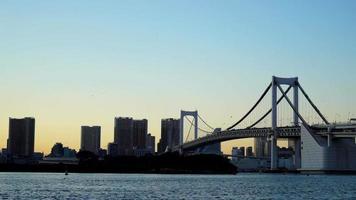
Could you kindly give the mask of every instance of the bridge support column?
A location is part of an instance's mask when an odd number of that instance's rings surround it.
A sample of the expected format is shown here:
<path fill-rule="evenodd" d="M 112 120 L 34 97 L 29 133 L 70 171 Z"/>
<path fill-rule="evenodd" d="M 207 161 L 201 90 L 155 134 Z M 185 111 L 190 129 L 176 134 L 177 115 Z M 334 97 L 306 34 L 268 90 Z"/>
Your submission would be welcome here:
<path fill-rule="evenodd" d="M 288 139 L 288 147 L 292 148 L 294 151 L 295 152 L 294 157 L 293 163 L 295 168 L 298 169 L 302 168 L 301 167 L 301 139 L 299 138 L 294 138 L 292 139 Z"/>
<path fill-rule="evenodd" d="M 271 151 L 271 170 L 274 170 L 278 168 L 278 157 L 277 142 L 277 138 L 273 135 L 271 135 L 270 141 L 271 149 L 270 147 Z"/>
<path fill-rule="evenodd" d="M 277 144 L 277 102 L 277 84 L 274 76 L 272 79 L 272 128 L 273 132 L 270 138 L 271 142 L 270 141 L 271 149 L 271 170 L 277 169 L 278 165 L 278 161 Z"/>
<path fill-rule="evenodd" d="M 293 87 L 294 94 L 293 95 L 294 99 L 293 97 L 293 105 L 298 113 L 299 111 L 299 98 L 298 93 L 299 89 L 297 83 L 298 85 L 298 78 L 296 78 L 296 82 L 294 86 Z M 294 125 L 297 126 L 299 125 L 299 118 L 297 113 L 295 112 L 294 111 L 293 119 Z"/>

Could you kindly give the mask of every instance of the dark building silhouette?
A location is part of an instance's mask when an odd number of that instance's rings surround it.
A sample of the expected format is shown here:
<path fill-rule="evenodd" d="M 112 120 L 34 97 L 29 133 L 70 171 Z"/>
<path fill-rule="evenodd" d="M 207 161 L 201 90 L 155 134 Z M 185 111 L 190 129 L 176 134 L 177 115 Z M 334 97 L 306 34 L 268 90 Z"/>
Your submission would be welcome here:
<path fill-rule="evenodd" d="M 253 148 L 251 147 L 247 147 L 246 152 L 246 157 L 253 157 L 254 156 L 253 153 Z"/>
<path fill-rule="evenodd" d="M 68 148 L 70 147 L 64 147 L 62 143 L 57 143 L 52 147 L 51 152 L 48 156 L 48 157 L 61 158 L 71 158 L 76 157 L 76 151 L 73 149 Z"/>
<path fill-rule="evenodd" d="M 153 136 L 150 134 L 148 134 L 146 138 L 146 149 L 152 154 L 156 153 L 155 152 L 155 136 Z"/>
<path fill-rule="evenodd" d="M 148 125 L 148 121 L 145 119 L 141 120 L 134 120 L 133 123 L 133 149 L 141 150 L 146 149 L 146 141 Z"/>
<path fill-rule="evenodd" d="M 17 157 L 29 157 L 33 156 L 34 152 L 35 130 L 35 119 L 33 118 L 28 118 L 18 119 L 10 118 L 9 121 L 9 134 L 7 146 L 8 153 L 12 156 Z"/>
<path fill-rule="evenodd" d="M 82 126 L 81 129 L 81 150 L 84 151 L 89 151 L 96 154 L 97 155 L 99 154 L 100 146 L 101 127 L 99 126 L 92 126 L 94 127 L 86 126 Z"/>
<path fill-rule="evenodd" d="M 119 155 L 118 148 L 118 144 L 114 143 L 109 143 L 108 146 L 108 155 L 112 157 L 115 157 Z"/>
<path fill-rule="evenodd" d="M 133 119 L 131 118 L 124 118 L 120 117 L 115 119 L 114 143 L 118 144 L 118 154 L 121 155 L 133 155 Z"/>
<path fill-rule="evenodd" d="M 240 152 L 242 157 L 245 157 L 246 156 L 245 151 L 245 147 L 240 147 Z"/>
<path fill-rule="evenodd" d="M 62 157 L 64 153 L 64 151 L 63 144 L 61 143 L 57 143 L 52 147 L 50 156 L 53 157 Z"/>
<path fill-rule="evenodd" d="M 71 149 L 68 147 L 64 147 L 63 150 L 63 157 L 68 158 L 72 158 L 76 157 L 76 152 L 77 154 L 76 150 L 72 149 Z"/>
<path fill-rule="evenodd" d="M 160 141 L 158 145 L 158 152 L 161 153 L 165 152 L 166 150 L 170 150 L 175 146 L 179 145 L 179 139 L 180 125 L 180 121 L 179 119 L 175 119 L 169 118 L 171 119 L 162 119 L 161 122 L 161 137 Z"/>

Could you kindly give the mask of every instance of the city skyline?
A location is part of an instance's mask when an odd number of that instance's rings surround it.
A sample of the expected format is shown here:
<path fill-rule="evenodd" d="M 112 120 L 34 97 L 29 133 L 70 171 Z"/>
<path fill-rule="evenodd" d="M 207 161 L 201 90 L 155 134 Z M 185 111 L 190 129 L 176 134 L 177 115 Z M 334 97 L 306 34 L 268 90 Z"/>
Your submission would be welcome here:
<path fill-rule="evenodd" d="M 2 47 L 0 51 L 0 90 L 2 95 L 0 101 L 0 147 L 5 147 L 8 135 L 8 117 L 18 118 L 31 116 L 36 118 L 36 134 L 35 151 L 50 153 L 51 146 L 57 142 L 76 149 L 80 149 L 80 129 L 82 125 L 98 125 L 102 127 L 101 148 L 114 140 L 114 117 L 125 116 L 148 120 L 148 132 L 153 134 L 159 141 L 161 118 L 179 118 L 180 110 L 198 110 L 213 127 L 226 128 L 241 117 L 274 75 L 285 77 L 298 76 L 318 106 L 330 121 L 343 121 L 350 117 L 356 117 L 356 95 L 354 91 L 356 67 L 355 14 L 356 5 L 353 1 L 335 2 L 315 1 L 309 4 L 301 2 L 266 2 L 252 3 L 228 1 L 224 3 L 210 1 L 201 6 L 201 2 L 162 2 L 136 4 L 132 2 L 113 2 L 106 4 L 79 1 L 62 3 L 46 2 L 32 2 L 10 3 L 5 1 L 0 4 L 0 35 Z M 251 140 L 223 145 L 223 149 L 229 152 L 232 146 L 251 145 Z"/>

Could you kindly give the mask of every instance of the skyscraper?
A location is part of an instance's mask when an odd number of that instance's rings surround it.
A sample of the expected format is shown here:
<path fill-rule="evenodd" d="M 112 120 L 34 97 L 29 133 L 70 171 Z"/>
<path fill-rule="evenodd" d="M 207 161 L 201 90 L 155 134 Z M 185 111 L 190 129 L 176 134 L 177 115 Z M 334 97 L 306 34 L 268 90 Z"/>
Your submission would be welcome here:
<path fill-rule="evenodd" d="M 142 119 L 144 120 L 134 120 L 133 123 L 133 149 L 137 150 L 135 149 L 141 150 L 146 149 L 146 145 L 147 129 L 148 123 L 146 119 Z"/>
<path fill-rule="evenodd" d="M 92 126 L 94 127 L 86 126 L 82 126 L 81 129 L 81 150 L 84 151 L 89 151 L 98 155 L 100 149 L 100 145 L 101 127 L 99 126 Z"/>
<path fill-rule="evenodd" d="M 175 146 L 179 145 L 180 119 L 175 119 L 169 118 L 171 119 L 162 119 L 161 122 L 161 138 L 159 143 L 158 150 L 160 153 L 165 152 L 167 148 L 170 149 L 171 149 Z"/>
<path fill-rule="evenodd" d="M 133 119 L 131 118 L 126 118 L 118 117 L 120 118 L 115 118 L 114 143 L 118 144 L 118 154 L 121 155 L 132 155 L 133 153 Z"/>
<path fill-rule="evenodd" d="M 255 154 L 257 158 L 262 158 L 269 157 L 270 153 L 270 147 L 269 142 L 266 137 L 257 137 L 259 138 L 255 138 L 254 141 Z"/>
<path fill-rule="evenodd" d="M 18 157 L 29 157 L 33 155 L 34 151 L 35 128 L 35 119 L 33 118 L 28 118 L 18 119 L 10 118 L 9 121 L 9 133 L 8 142 L 7 144 L 8 152 L 11 156 Z"/>

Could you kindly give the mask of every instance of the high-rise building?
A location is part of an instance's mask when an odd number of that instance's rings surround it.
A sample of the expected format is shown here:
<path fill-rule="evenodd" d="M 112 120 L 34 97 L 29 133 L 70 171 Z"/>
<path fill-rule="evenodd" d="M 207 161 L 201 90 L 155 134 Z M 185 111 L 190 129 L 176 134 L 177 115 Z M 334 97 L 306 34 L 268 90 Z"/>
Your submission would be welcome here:
<path fill-rule="evenodd" d="M 9 134 L 7 146 L 8 152 L 10 156 L 19 157 L 29 157 L 33 156 L 34 151 L 35 131 L 35 119 L 33 118 L 28 118 L 18 119 L 10 118 L 9 121 Z"/>
<path fill-rule="evenodd" d="M 118 117 L 120 118 L 115 118 L 114 143 L 118 144 L 118 154 L 121 155 L 133 155 L 133 119 L 131 118 L 126 118 Z"/>
<path fill-rule="evenodd" d="M 89 151 L 98 155 L 99 154 L 100 146 L 101 127 L 99 126 L 82 126 L 81 129 L 81 150 L 84 151 Z"/>
<path fill-rule="evenodd" d="M 247 147 L 246 152 L 246 157 L 253 157 L 254 156 L 253 153 L 253 148 L 251 147 Z"/>
<path fill-rule="evenodd" d="M 257 137 L 259 138 L 255 138 L 254 141 L 255 154 L 257 158 L 264 158 L 269 157 L 270 153 L 270 147 L 269 142 L 266 137 Z"/>
<path fill-rule="evenodd" d="M 162 119 L 161 122 L 161 138 L 159 143 L 158 150 L 160 153 L 165 152 L 168 148 L 169 150 L 178 145 L 179 145 L 179 139 L 180 125 L 180 121 L 179 119 L 175 119 L 169 118 L 171 119 Z"/>
<path fill-rule="evenodd" d="M 133 149 L 136 150 L 141 150 L 146 149 L 146 141 L 148 125 L 148 121 L 145 119 L 141 120 L 133 120 Z"/>
<path fill-rule="evenodd" d="M 241 157 L 245 157 L 245 147 L 240 147 L 240 153 Z"/>
<path fill-rule="evenodd" d="M 152 154 L 156 153 L 155 152 L 155 136 L 153 136 L 150 134 L 148 134 L 146 140 L 146 149 Z"/>

